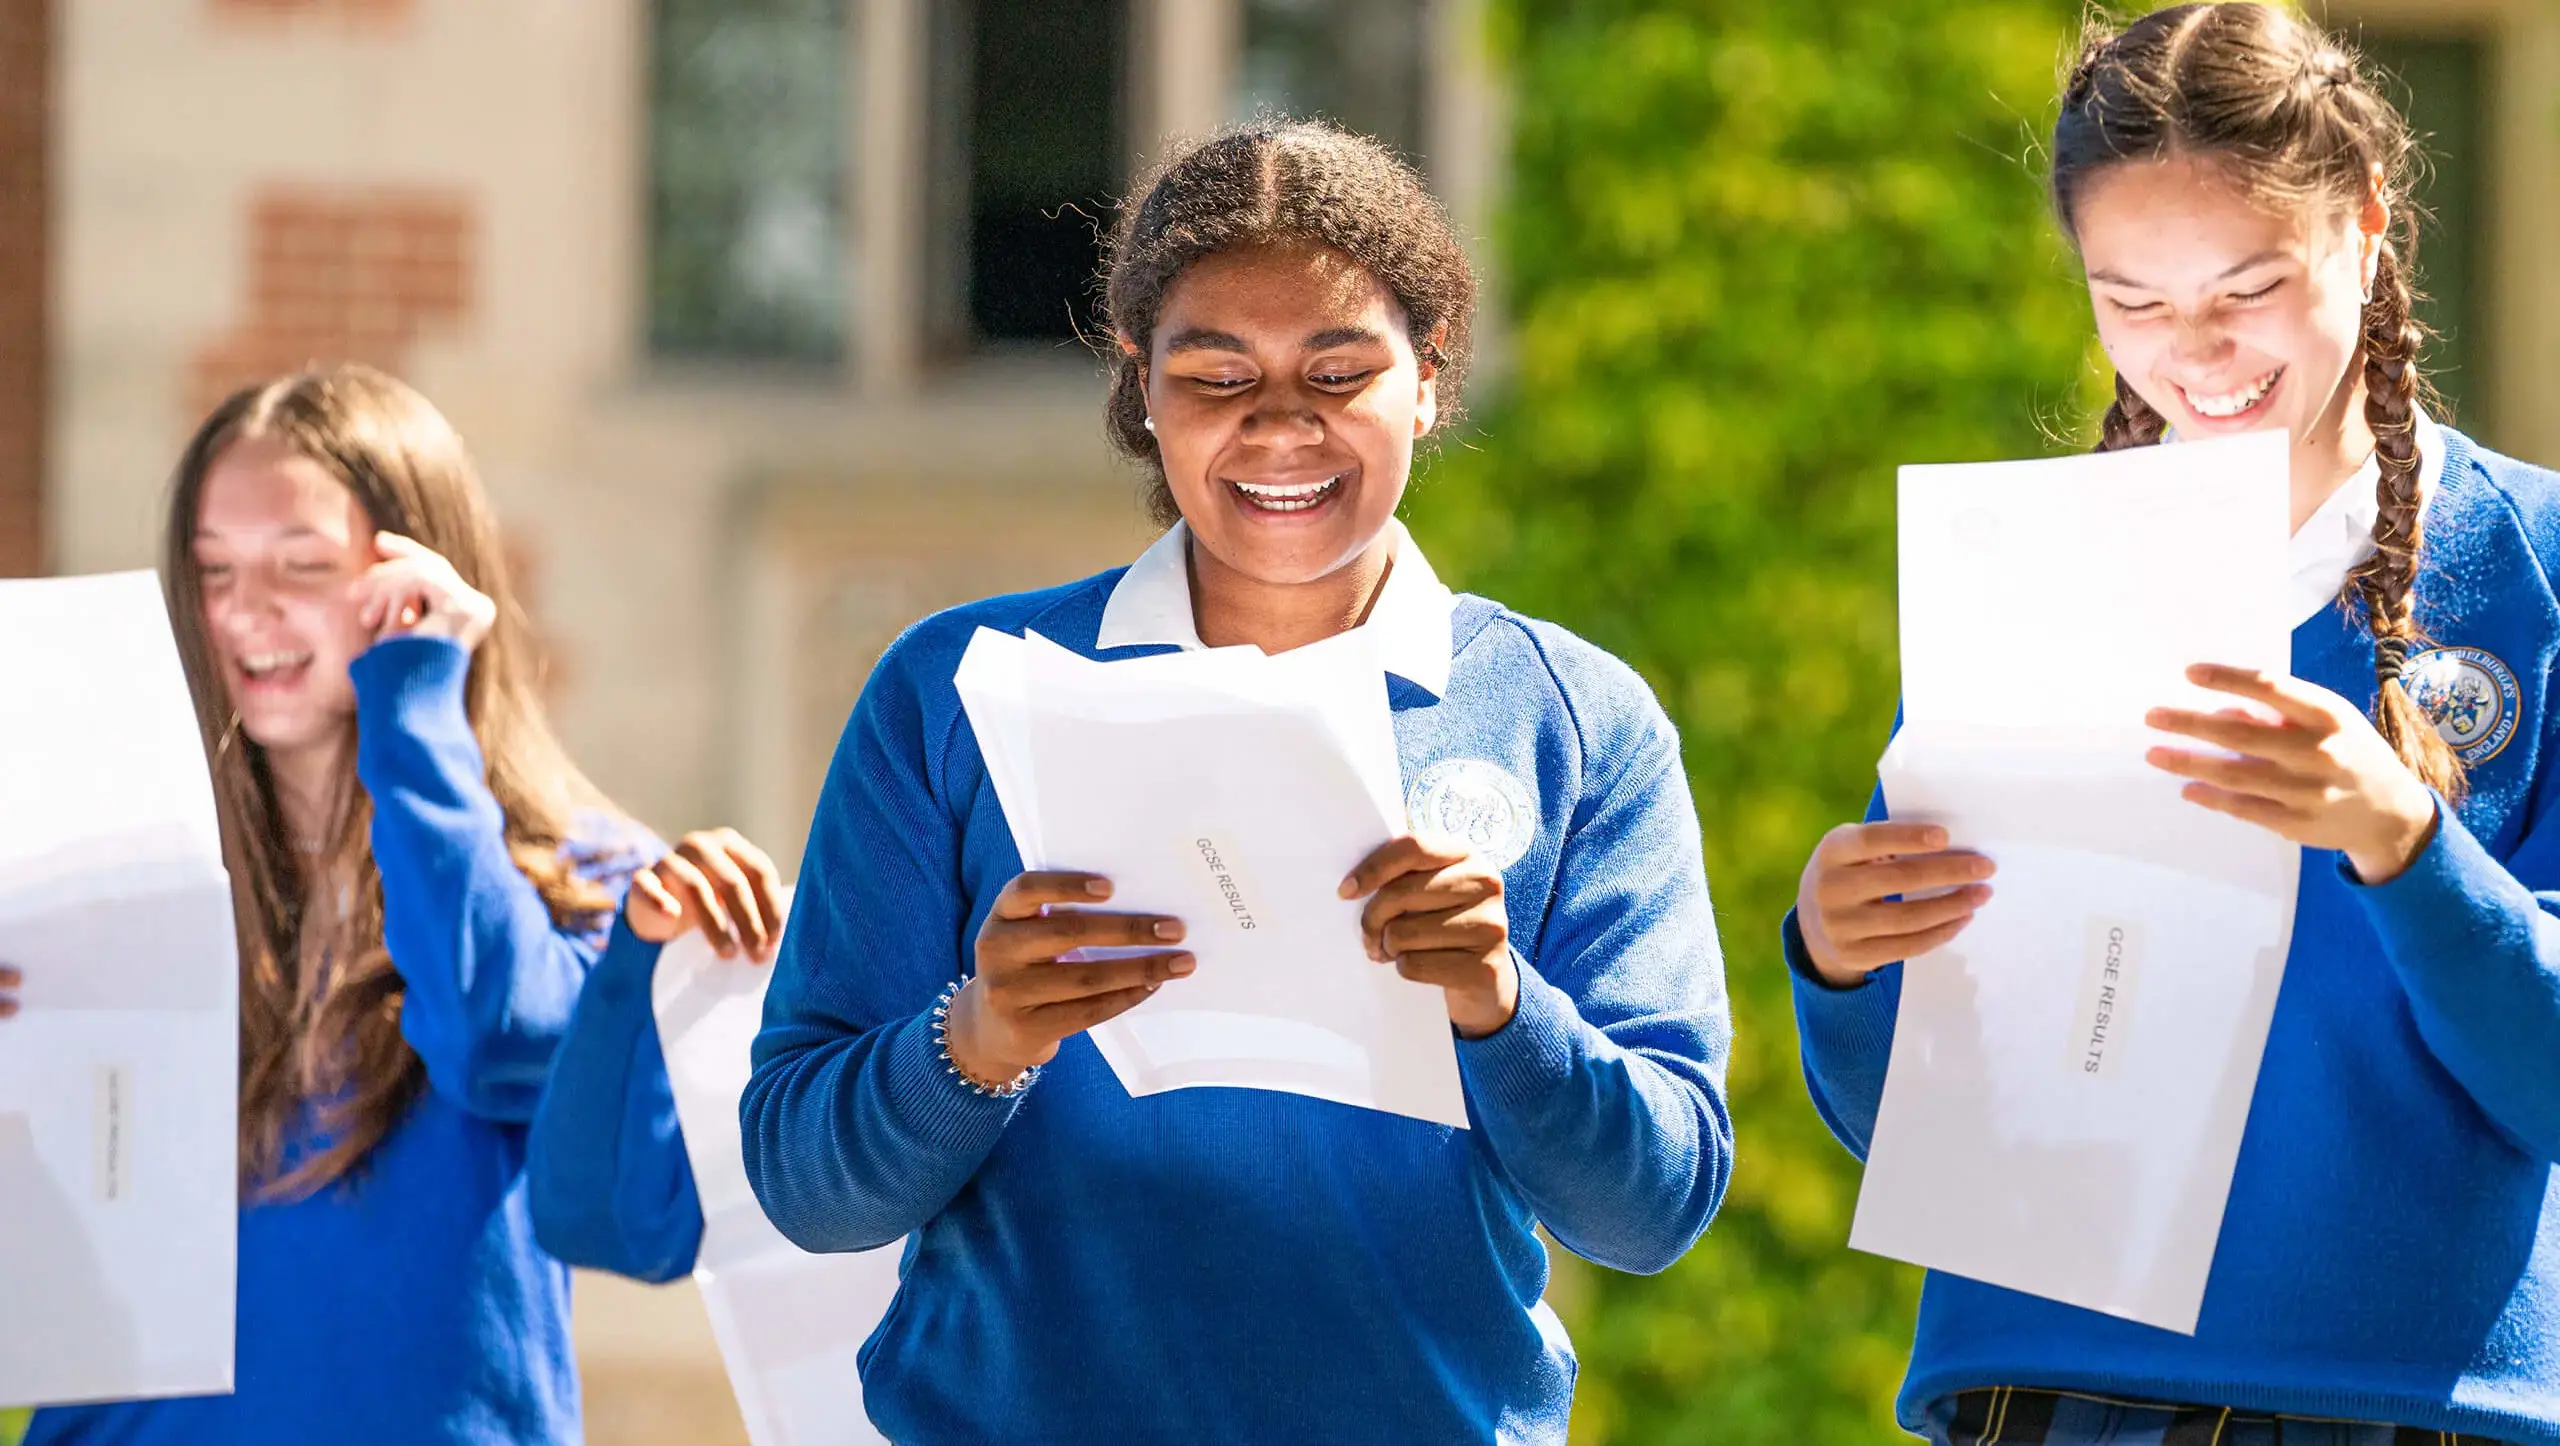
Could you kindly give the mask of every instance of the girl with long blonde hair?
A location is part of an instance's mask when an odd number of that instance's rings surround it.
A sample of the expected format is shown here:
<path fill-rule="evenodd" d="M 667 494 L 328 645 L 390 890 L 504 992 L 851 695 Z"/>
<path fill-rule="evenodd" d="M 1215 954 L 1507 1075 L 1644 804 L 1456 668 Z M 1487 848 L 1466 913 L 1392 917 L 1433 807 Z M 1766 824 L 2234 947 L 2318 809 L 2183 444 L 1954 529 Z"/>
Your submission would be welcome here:
<path fill-rule="evenodd" d="M 166 595 L 210 758 L 236 908 L 241 967 L 240 1226 L 236 1393 L 50 1410 L 36 1415 L 28 1442 L 555 1442 L 580 1434 L 568 1330 L 568 1271 L 535 1247 L 523 1183 L 527 1128 L 559 1038 L 631 875 L 657 851 L 576 769 L 545 721 L 533 637 L 512 590 L 495 518 L 458 435 L 419 394 L 378 371 L 346 366 L 285 377 L 235 393 L 205 420 L 179 462 L 163 545 Z"/>

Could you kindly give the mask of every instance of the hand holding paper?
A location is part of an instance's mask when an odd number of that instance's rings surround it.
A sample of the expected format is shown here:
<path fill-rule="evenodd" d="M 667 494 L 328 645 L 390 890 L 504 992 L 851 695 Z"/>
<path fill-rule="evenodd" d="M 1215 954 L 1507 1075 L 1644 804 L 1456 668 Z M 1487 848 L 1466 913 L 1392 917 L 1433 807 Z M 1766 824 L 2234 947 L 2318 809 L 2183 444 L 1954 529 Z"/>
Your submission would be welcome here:
<path fill-rule="evenodd" d="M 1373 961 L 1394 963 L 1403 978 L 1442 988 L 1453 1027 L 1465 1038 L 1483 1038 L 1503 1028 L 1517 1010 L 1519 981 L 1509 948 L 1501 873 L 1463 848 L 1407 836 L 1390 841 L 1356 868 L 1341 887 L 1344 898 L 1367 900 L 1361 919 L 1364 941 Z"/>
<path fill-rule="evenodd" d="M 2299 845 L 2340 851 L 2368 884 L 2384 882 L 2401 872 L 2435 831 L 2436 799 L 2356 706 L 2335 693 L 2298 679 L 2214 664 L 2189 669 L 2189 681 L 2261 706 L 2263 712 L 2237 707 L 2204 712 L 2193 709 L 2154 708 L 2147 720 L 2152 727 L 2204 742 L 2208 751 L 2154 746 L 2146 756 L 2153 766 L 2194 781 L 2181 792 L 2188 801 L 2263 827 Z"/>
<path fill-rule="evenodd" d="M 954 678 L 1026 869 L 1006 910 L 1022 917 L 1045 899 L 1050 914 L 1024 933 L 1019 977 L 1058 992 L 1057 1038 L 1081 1010 L 1111 1012 L 1087 1033 L 1132 1095 L 1203 1085 L 1282 1090 L 1464 1127 L 1448 993 L 1376 963 L 1363 948 L 1364 905 L 1341 889 L 1345 877 L 1403 832 L 1400 777 L 1382 667 L 1359 632 L 1275 656 L 1237 647 L 1101 664 L 1039 638 L 979 632 Z M 1372 922 L 1425 955 L 1413 968 L 1446 973 L 1475 1001 L 1495 980 L 1440 952 L 1483 945 L 1471 922 L 1449 931 L 1396 911 L 1392 898 Z M 1059 907 L 1101 901 L 1072 892 L 1102 878 L 1123 918 Z M 1414 871 L 1374 867 L 1379 884 Z M 1176 956 L 1196 958 L 1196 970 L 1176 975 Z M 1397 898 L 1440 900 L 1416 885 Z"/>
<path fill-rule="evenodd" d="M 2274 433 L 2054 461 L 1904 469 L 1901 485 L 1902 626 L 1906 721 L 1879 769 L 1898 834 L 1869 828 L 1853 837 L 1877 858 L 1833 859 L 1832 881 L 1866 872 L 1860 899 L 1831 917 L 1870 923 L 1841 959 L 1909 947 L 1888 1072 L 1850 1242 L 1856 1247 L 2178 1331 L 2193 1331 L 2286 954 L 2301 852 L 2282 837 L 2190 802 L 2161 770 L 2145 720 L 2213 712 L 2225 700 L 2188 675 L 2198 658 L 2281 677 L 2288 666 L 2286 444 Z M 1998 894 L 1970 903 L 1918 898 L 1872 903 L 1875 886 L 1975 886 L 1931 831 L 1997 862 Z M 2246 763 L 2216 776 L 2266 784 L 2271 766 Z"/>
<path fill-rule="evenodd" d="M 1167 916 L 1108 913 L 1094 909 L 1114 892 L 1110 880 L 1092 874 L 1032 871 L 1018 876 L 1004 887 L 980 931 L 976 949 L 977 974 L 954 1002 L 947 1032 L 953 1060 L 972 1079 L 989 1089 L 1002 1089 L 1029 1069 L 1048 1063 L 1065 1038 L 1110 1020 L 1141 1003 L 1168 980 L 1192 974 L 1196 957 L 1166 947 L 1184 938 L 1182 921 Z"/>

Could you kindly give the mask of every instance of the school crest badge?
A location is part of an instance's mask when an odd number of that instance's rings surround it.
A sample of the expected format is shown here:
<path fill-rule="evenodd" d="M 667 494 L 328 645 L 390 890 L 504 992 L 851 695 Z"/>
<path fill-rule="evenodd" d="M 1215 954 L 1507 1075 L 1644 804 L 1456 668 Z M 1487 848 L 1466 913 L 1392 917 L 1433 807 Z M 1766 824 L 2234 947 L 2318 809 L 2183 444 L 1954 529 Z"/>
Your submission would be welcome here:
<path fill-rule="evenodd" d="M 2458 646 L 2433 649 L 2409 658 L 2401 681 L 2414 702 L 2466 766 L 2476 765 L 2496 755 L 2515 733 L 2520 717 L 2520 691 L 2516 675 L 2500 658 L 2479 648 Z"/>
<path fill-rule="evenodd" d="M 1407 795 L 1408 826 L 1420 837 L 1457 841 L 1498 870 L 1506 869 L 1526 854 L 1537 833 L 1538 815 L 1535 795 L 1526 785 L 1498 765 L 1478 759 L 1449 759 L 1432 764 L 1416 778 Z"/>

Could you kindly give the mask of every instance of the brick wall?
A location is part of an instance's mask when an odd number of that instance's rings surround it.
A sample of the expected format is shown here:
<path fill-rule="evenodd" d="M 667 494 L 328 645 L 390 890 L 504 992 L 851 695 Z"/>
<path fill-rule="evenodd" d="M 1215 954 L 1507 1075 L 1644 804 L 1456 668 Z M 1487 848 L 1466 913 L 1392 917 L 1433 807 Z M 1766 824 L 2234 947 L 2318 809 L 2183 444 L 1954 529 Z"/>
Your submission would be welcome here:
<path fill-rule="evenodd" d="M 424 329 L 462 324 L 472 311 L 474 287 L 474 209 L 462 195 L 421 191 L 321 191 L 281 188 L 258 193 L 248 203 L 248 272 L 243 314 L 235 326 L 196 353 L 188 382 L 188 414 L 199 417 L 229 391 L 245 383 L 317 363 L 359 361 L 401 374 L 412 343 Z"/>
<path fill-rule="evenodd" d="M 48 122 L 51 110 L 49 0 L 0 0 L 0 576 L 30 575 L 42 569 L 44 551 L 41 507 L 46 456 Z"/>

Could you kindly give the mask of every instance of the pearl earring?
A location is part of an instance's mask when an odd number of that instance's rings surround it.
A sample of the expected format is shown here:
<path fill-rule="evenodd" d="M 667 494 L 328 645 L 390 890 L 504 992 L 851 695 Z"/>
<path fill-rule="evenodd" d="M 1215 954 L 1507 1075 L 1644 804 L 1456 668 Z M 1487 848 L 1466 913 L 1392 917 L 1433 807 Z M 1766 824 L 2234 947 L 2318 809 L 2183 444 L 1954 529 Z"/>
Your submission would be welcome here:
<path fill-rule="evenodd" d="M 1143 424 L 1145 430 L 1152 434 L 1156 431 L 1156 427 L 1151 415 L 1144 419 Z"/>

